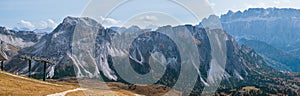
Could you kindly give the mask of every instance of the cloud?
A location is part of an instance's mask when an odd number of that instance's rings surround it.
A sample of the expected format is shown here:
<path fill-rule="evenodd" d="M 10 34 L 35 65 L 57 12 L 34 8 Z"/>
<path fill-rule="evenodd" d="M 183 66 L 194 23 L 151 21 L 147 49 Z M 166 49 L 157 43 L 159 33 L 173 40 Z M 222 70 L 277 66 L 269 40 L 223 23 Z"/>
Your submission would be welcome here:
<path fill-rule="evenodd" d="M 144 21 L 148 22 L 157 21 L 159 19 L 155 16 L 147 15 L 139 18 L 140 21 Z"/>
<path fill-rule="evenodd" d="M 122 22 L 120 20 L 116 20 L 112 18 L 107 18 L 100 16 L 99 20 L 100 19 L 99 23 L 100 22 L 102 24 L 106 26 L 111 26 L 118 25 Z"/>
<path fill-rule="evenodd" d="M 160 18 L 159 15 L 148 13 L 146 14 L 142 14 L 132 18 L 128 21 L 125 22 L 125 25 L 122 25 L 126 27 L 134 26 L 134 25 L 138 26 L 142 28 L 148 28 L 152 29 L 156 28 L 159 24 L 163 24 L 163 20 L 159 19 L 163 17 L 161 16 Z"/>
<path fill-rule="evenodd" d="M 32 29 L 36 27 L 31 23 L 31 22 L 23 20 L 21 20 L 18 24 L 19 28 L 25 28 Z"/>
<path fill-rule="evenodd" d="M 158 26 L 171 25 L 178 25 L 182 24 L 181 22 L 177 21 L 177 19 L 167 14 L 162 13 L 148 12 L 149 13 L 140 14 L 135 16 L 124 22 L 124 25 L 121 26 L 127 27 L 134 26 L 132 25 L 137 25 L 141 28 L 147 28 L 154 29 L 158 27 Z"/>
<path fill-rule="evenodd" d="M 52 19 L 49 19 L 45 21 L 41 21 L 38 25 L 37 23 L 37 27 L 42 28 L 53 28 L 57 26 L 57 22 L 56 24 Z"/>
<path fill-rule="evenodd" d="M 53 21 L 52 19 L 48 19 L 48 20 L 41 21 L 36 23 L 24 20 L 19 20 L 21 21 L 17 24 L 16 28 L 19 30 L 26 30 L 26 31 L 38 29 L 44 29 L 49 28 L 47 29 L 52 28 L 53 30 L 55 26 L 56 27 L 58 24 Z"/>

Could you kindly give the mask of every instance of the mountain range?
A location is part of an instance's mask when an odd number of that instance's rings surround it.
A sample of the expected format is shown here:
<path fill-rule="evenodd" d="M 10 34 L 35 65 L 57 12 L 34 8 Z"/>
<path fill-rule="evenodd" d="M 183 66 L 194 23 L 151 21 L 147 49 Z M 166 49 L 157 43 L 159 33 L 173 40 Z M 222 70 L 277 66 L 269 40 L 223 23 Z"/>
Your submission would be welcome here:
<path fill-rule="evenodd" d="M 112 59 L 127 53 L 132 57 L 126 59 L 130 61 L 131 67 L 140 74 L 144 74 L 152 70 L 149 57 L 160 51 L 164 56 L 163 61 L 167 62 L 166 71 L 162 78 L 154 83 L 172 87 L 177 83 L 187 86 L 180 88 L 176 90 L 184 90 L 185 87 L 193 88 L 191 95 L 196 95 L 201 93 L 204 87 L 209 86 L 210 82 L 214 82 L 221 79 L 221 84 L 218 88 L 216 94 L 234 94 L 241 95 L 245 94 L 270 95 L 280 94 L 299 95 L 300 89 L 300 82 L 295 79 L 300 77 L 300 75 L 287 73 L 276 70 L 272 67 L 278 68 L 283 66 L 285 71 L 296 71 L 299 69 L 290 67 L 297 66 L 298 53 L 290 50 L 297 50 L 298 38 L 287 35 L 288 33 L 277 34 L 278 30 L 272 29 L 275 25 L 279 26 L 276 15 L 281 14 L 282 10 L 290 12 L 291 16 L 297 16 L 297 14 L 291 14 L 299 10 L 289 9 L 263 9 L 268 11 L 260 17 L 262 9 L 250 9 L 248 11 L 235 13 L 231 12 L 221 16 L 221 23 L 217 24 L 211 23 L 219 20 L 217 16 L 212 16 L 208 19 L 204 19 L 201 23 L 205 25 L 209 25 L 209 29 L 204 26 L 181 25 L 175 26 L 163 26 L 154 31 L 147 29 L 141 29 L 136 26 L 128 28 L 119 27 L 110 28 L 106 28 L 96 21 L 87 17 L 75 18 L 77 17 L 67 17 L 52 32 L 41 37 L 32 31 L 17 31 L 9 30 L 1 26 L 0 31 L 1 40 L 14 47 L 6 47 L 5 51 L 8 53 L 14 48 L 20 48 L 13 51 L 15 54 L 9 55 L 10 58 L 5 65 L 5 70 L 12 73 L 26 75 L 28 71 L 27 61 L 19 59 L 22 56 L 50 59 L 55 61 L 55 65 L 46 65 L 47 77 L 57 79 L 72 77 L 83 78 L 96 78 L 103 77 L 106 82 L 118 82 L 127 83 L 115 69 L 116 62 Z M 175 43 L 166 35 L 160 33 L 171 33 L 179 35 L 179 39 L 180 43 L 187 44 L 186 40 L 187 34 L 180 34 L 183 32 L 187 32 L 191 34 L 197 49 L 194 53 L 199 54 L 200 65 L 196 66 L 191 63 L 185 63 L 186 59 L 179 58 L 186 56 L 179 53 Z M 218 65 L 214 59 L 213 51 L 216 47 L 210 47 L 212 42 L 221 43 L 216 39 L 221 39 L 225 40 L 226 50 L 226 66 Z M 122 50 L 112 46 L 115 43 L 122 43 L 112 41 L 115 35 L 125 36 L 134 33 L 145 33 L 137 36 L 129 50 Z M 197 74 L 195 86 L 190 85 L 186 82 L 177 82 L 180 78 L 180 70 L 194 70 Z M 43 66 L 41 62 L 32 62 L 33 78 L 41 78 L 43 75 Z M 254 86 L 250 88 L 256 89 L 255 93 L 240 91 L 247 86 Z M 211 33 L 223 34 L 221 38 L 209 38 Z M 298 34 L 295 30 L 290 29 L 280 26 L 280 30 L 286 29 L 292 31 L 291 34 Z M 259 42 L 252 43 L 248 40 L 259 40 Z M 254 47 L 259 44 L 266 47 Z M 290 63 L 286 63 L 288 59 L 292 59 Z M 124 64 L 124 70 L 129 69 Z M 219 70 L 226 70 L 220 74 Z M 192 78 L 188 74 L 185 78 Z M 285 20 L 291 20 L 281 16 Z M 297 24 L 295 24 L 293 28 L 297 28 Z M 269 50 L 262 50 L 267 47 Z M 220 29 L 220 24 L 224 27 Z M 269 51 L 274 51 L 272 55 Z M 250 14 L 249 12 L 255 12 Z M 281 36 L 275 36 L 276 34 Z M 242 43 L 243 45 L 237 44 Z"/>
<path fill-rule="evenodd" d="M 238 41 L 242 41 L 242 43 L 255 49 L 259 54 L 264 55 L 265 61 L 269 61 L 268 63 L 275 68 L 282 71 L 293 72 L 300 72 L 299 68 L 300 64 L 299 60 L 300 58 L 299 50 L 300 46 L 300 31 L 299 33 L 300 25 L 300 10 L 296 9 L 284 8 L 251 8 L 244 11 L 238 11 L 236 12 L 230 11 L 226 14 L 221 15 L 220 17 L 212 15 L 203 22 L 200 22 L 215 28 L 221 28 L 234 37 Z M 219 23 L 212 23 L 214 24 L 205 23 L 208 21 L 219 21 Z M 262 49 L 266 47 L 266 46 L 272 47 L 272 50 Z M 256 42 L 246 43 L 245 40 L 248 41 L 258 41 Z"/>
<path fill-rule="evenodd" d="M 41 37 L 35 45 L 20 49 L 18 55 L 13 56 L 5 66 L 5 70 L 14 73 L 23 74 L 27 74 L 28 68 L 27 61 L 22 60 L 18 57 L 25 55 L 33 57 L 47 58 L 55 61 L 56 65 L 47 65 L 47 78 L 56 78 L 77 77 L 96 78 L 100 76 L 104 77 L 104 81 L 115 81 L 128 83 L 120 77 L 118 73 L 115 71 L 112 58 L 117 55 L 122 55 L 119 53 L 126 53 L 126 51 L 116 49 L 110 46 L 112 42 L 111 40 L 114 33 L 127 33 L 132 31 L 132 28 L 126 29 L 123 28 L 122 31 L 118 31 L 118 28 L 112 29 L 104 27 L 96 21 L 92 19 L 84 17 L 80 18 L 70 17 L 66 17 L 63 21 L 54 31 Z M 164 32 L 179 33 L 185 31 L 189 31 L 198 43 L 196 42 L 199 54 L 200 66 L 195 66 L 187 64 L 184 68 L 195 69 L 199 72 L 196 85 L 193 89 L 192 94 L 199 94 L 204 90 L 202 90 L 208 83 L 206 82 L 212 82 L 218 79 L 223 79 L 221 85 L 222 87 L 217 90 L 228 90 L 234 88 L 239 88 L 249 84 L 261 89 L 276 85 L 273 90 L 264 90 L 265 94 L 276 94 L 272 91 L 278 91 L 280 90 L 284 92 L 290 88 L 286 86 L 292 86 L 294 82 L 284 83 L 280 80 L 276 81 L 272 79 L 276 77 L 275 76 L 284 78 L 285 74 L 273 69 L 266 64 L 263 58 L 252 49 L 245 46 L 241 46 L 229 35 L 220 29 L 210 29 L 200 28 L 190 25 L 182 25 L 178 26 L 164 26 L 157 29 L 156 32 Z M 212 58 L 210 42 L 212 42 L 208 37 L 208 33 L 222 33 L 226 37 L 223 37 L 226 42 L 227 55 L 226 66 L 222 67 L 213 63 Z M 170 58 L 165 58 L 173 66 L 167 66 L 166 75 L 155 84 L 162 84 L 171 87 L 178 79 L 179 71 L 174 70 L 175 66 L 179 67 L 178 62 L 184 62 L 182 61 L 172 61 L 174 57 Z M 147 72 L 150 70 L 147 66 L 147 62 L 140 63 L 134 60 L 141 60 L 150 53 L 143 53 L 130 58 L 131 62 L 135 62 L 132 66 L 138 72 Z M 146 37 L 137 37 L 140 38 L 156 39 L 154 37 L 162 39 L 165 43 L 161 43 L 165 46 L 175 46 L 171 43 L 166 43 L 167 37 L 148 30 L 142 29 L 135 27 L 134 32 L 148 32 L 150 35 L 145 34 Z M 33 72 L 33 76 L 36 78 L 42 78 L 43 66 L 40 62 L 33 62 L 32 66 Z M 88 36 L 91 35 L 95 35 L 95 45 L 83 45 L 89 41 L 79 39 L 78 42 L 76 38 L 80 38 L 80 36 Z M 157 46 L 156 42 L 141 46 L 142 43 L 137 43 L 136 47 L 144 47 L 145 51 L 140 50 L 136 50 L 136 52 L 149 52 L 145 50 L 153 46 Z M 77 47 L 81 47 L 88 50 L 80 51 L 81 52 L 89 52 L 81 57 L 76 53 Z M 225 70 L 225 74 L 218 74 L 217 70 Z M 169 51 L 172 52 L 167 54 L 172 54 L 175 56 L 179 56 L 175 51 Z M 164 47 L 160 47 L 161 52 L 165 52 L 161 50 L 169 50 Z M 296 87 L 291 89 L 299 92 L 299 87 Z M 214 77 L 209 77 L 210 73 L 218 75 Z M 79 37 L 74 36 L 73 34 L 80 34 Z M 88 47 L 94 47 L 97 49 L 91 49 Z M 142 64 L 144 66 L 134 66 Z M 78 43 L 80 46 L 75 45 Z M 75 29 L 79 27 L 81 29 Z"/>
<path fill-rule="evenodd" d="M 37 42 L 40 40 L 38 39 L 42 36 L 36 34 L 35 32 L 31 31 L 18 31 L 10 30 L 4 27 L 0 27 L 0 40 L 18 47 L 21 47 L 22 48 L 31 46 Z"/>

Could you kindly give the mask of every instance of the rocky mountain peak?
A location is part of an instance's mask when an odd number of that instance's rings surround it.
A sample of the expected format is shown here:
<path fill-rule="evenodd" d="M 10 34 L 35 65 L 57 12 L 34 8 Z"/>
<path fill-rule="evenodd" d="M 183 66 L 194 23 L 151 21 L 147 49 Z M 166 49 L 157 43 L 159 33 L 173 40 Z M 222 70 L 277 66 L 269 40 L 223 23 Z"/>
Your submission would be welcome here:
<path fill-rule="evenodd" d="M 0 25 L 0 34 L 3 34 L 8 35 L 12 33 L 5 27 L 1 27 Z"/>
<path fill-rule="evenodd" d="M 11 44 L 18 47 L 27 47 L 32 45 L 37 42 L 38 42 L 39 38 L 40 40 L 40 35 L 37 34 L 32 31 L 20 31 L 10 30 L 4 27 L 0 27 L 0 40 L 1 40 L 9 44 Z"/>
<path fill-rule="evenodd" d="M 69 16 L 65 18 L 64 19 L 62 23 L 63 24 L 69 24 L 74 25 L 80 23 L 86 23 L 87 25 L 87 23 L 99 25 L 99 23 L 95 20 L 88 17 L 83 17 L 77 18 L 79 17 L 73 17 Z"/>

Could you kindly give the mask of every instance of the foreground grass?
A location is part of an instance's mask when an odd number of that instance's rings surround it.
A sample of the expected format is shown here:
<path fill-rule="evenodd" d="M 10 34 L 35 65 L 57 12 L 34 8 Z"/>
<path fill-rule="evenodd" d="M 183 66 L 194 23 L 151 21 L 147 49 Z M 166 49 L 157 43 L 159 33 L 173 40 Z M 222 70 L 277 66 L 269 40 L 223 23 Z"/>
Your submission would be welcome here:
<path fill-rule="evenodd" d="M 30 78 L 24 77 L 1 71 L 0 72 L 0 96 L 45 96 L 51 94 L 60 93 L 68 90 L 72 90 L 80 87 L 78 83 L 73 82 L 61 81 L 53 80 L 49 80 L 46 82 L 43 81 Z M 137 85 L 131 86 L 126 84 L 115 82 L 106 82 L 108 83 L 97 81 L 99 80 L 87 80 L 83 82 L 81 82 L 80 86 L 84 88 L 87 90 L 81 91 L 76 91 L 67 93 L 66 96 L 82 96 L 86 95 L 91 96 L 134 96 L 138 95 L 151 96 L 163 96 L 161 95 L 170 96 L 175 96 L 175 94 L 168 94 L 170 95 L 164 94 L 169 91 L 170 91 L 170 89 L 162 86 L 156 85 L 151 85 L 147 87 L 146 87 L 142 85 Z M 104 86 L 102 85 L 107 85 L 105 86 L 109 88 L 103 88 Z M 176 93 L 175 91 L 176 95 L 178 95 L 177 91 Z"/>
<path fill-rule="evenodd" d="M 3 96 L 25 96 L 23 95 L 29 96 L 27 95 L 36 96 L 44 96 L 44 95 L 56 93 L 64 91 L 69 90 L 76 88 L 76 86 L 72 85 L 61 84 L 45 82 L 39 80 L 23 77 L 11 74 L 6 72 L 0 71 L 0 95 Z"/>
<path fill-rule="evenodd" d="M 81 93 L 81 94 L 83 93 L 88 95 L 105 96 L 135 96 L 139 95 L 144 96 L 181 96 L 182 93 L 175 90 L 170 89 L 170 88 L 159 85 L 141 85 L 135 84 L 137 85 L 131 85 L 125 84 L 118 82 L 103 82 L 96 80 L 89 79 L 91 80 L 86 79 L 84 80 L 80 80 L 80 83 L 81 87 L 90 89 L 81 92 L 77 92 L 78 94 Z M 114 94 L 116 95 L 108 95 L 110 94 Z M 109 94 L 105 94 L 105 93 L 109 93 Z M 75 94 L 74 92 L 73 94 Z M 69 96 L 71 96 L 70 94 Z"/>
<path fill-rule="evenodd" d="M 82 91 L 71 92 L 65 95 L 68 96 L 85 96 L 83 95 L 92 96 L 137 96 L 133 93 L 128 91 L 123 91 L 125 90 L 121 91 L 121 90 L 119 91 L 105 90 L 101 90 L 93 89 L 91 90 L 92 89 L 88 90 Z"/>

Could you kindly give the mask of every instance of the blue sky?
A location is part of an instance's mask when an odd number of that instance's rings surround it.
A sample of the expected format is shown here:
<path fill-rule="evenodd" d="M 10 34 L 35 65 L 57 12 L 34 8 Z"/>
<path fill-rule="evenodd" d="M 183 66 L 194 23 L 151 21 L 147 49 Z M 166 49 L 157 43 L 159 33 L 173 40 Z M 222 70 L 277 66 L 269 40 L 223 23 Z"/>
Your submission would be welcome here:
<path fill-rule="evenodd" d="M 0 26 L 3 26 L 11 28 L 18 27 L 27 27 L 31 29 L 43 28 L 48 27 L 54 27 L 58 24 L 67 16 L 88 16 L 107 24 L 107 26 L 116 25 L 124 25 L 128 24 L 128 22 L 132 23 L 141 24 L 152 23 L 158 25 L 158 23 L 167 24 L 173 20 L 172 24 L 179 24 L 186 23 L 195 24 L 200 21 L 199 19 L 210 13 L 214 13 L 218 15 L 226 13 L 229 10 L 237 11 L 238 10 L 244 10 L 248 8 L 258 7 L 261 8 L 273 7 L 286 8 L 300 8 L 300 0 L 208 0 L 207 3 L 213 10 L 206 10 L 205 15 L 201 14 L 198 19 L 193 18 L 189 13 L 184 11 L 184 7 L 181 7 L 162 0 L 130 0 L 133 1 L 138 1 L 136 2 L 131 2 L 126 5 L 125 4 L 115 10 L 109 15 L 105 14 L 108 13 L 100 9 L 107 10 L 103 7 L 106 7 L 113 3 L 112 1 L 123 1 L 121 0 L 111 0 L 110 2 L 106 2 L 109 0 L 98 0 L 98 2 L 91 0 L 1 0 L 0 7 L 1 5 L 0 12 L 1 12 L 0 19 Z M 203 6 L 198 3 L 190 2 L 185 6 L 196 7 Z M 142 12 L 147 11 L 148 13 L 141 13 L 137 14 L 138 12 Z M 157 11 L 160 11 L 162 14 L 158 14 Z M 138 20 L 146 21 L 142 23 Z M 154 6 L 157 8 L 150 8 Z M 166 12 L 171 14 L 164 14 Z M 174 19 L 167 19 L 171 17 Z M 151 15 L 150 13 L 155 12 Z M 197 16 L 199 14 L 196 12 Z M 149 22 L 152 20 L 154 22 Z M 204 1 L 206 0 L 199 0 Z"/>
<path fill-rule="evenodd" d="M 64 17 L 69 16 L 80 16 L 82 9 L 84 9 L 88 2 L 88 0 L 76 0 L 76 2 L 72 2 L 75 0 L 1 0 L 0 3 L 1 8 L 0 9 L 1 14 L 0 17 L 0 26 L 13 27 L 17 26 L 21 26 L 20 23 L 31 23 L 37 27 L 39 27 L 43 25 L 43 23 L 51 23 L 47 21 L 54 21 L 55 23 L 59 23 Z"/>

